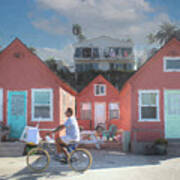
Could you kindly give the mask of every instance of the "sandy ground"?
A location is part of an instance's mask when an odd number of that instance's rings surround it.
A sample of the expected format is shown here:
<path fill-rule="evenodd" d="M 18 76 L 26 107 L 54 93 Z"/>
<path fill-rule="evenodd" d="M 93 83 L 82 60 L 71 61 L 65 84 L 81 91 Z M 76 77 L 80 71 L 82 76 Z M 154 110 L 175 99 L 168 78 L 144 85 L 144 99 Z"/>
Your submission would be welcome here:
<path fill-rule="evenodd" d="M 180 157 L 160 156 L 143 156 L 139 155 L 125 154 L 120 152 L 112 151 L 102 151 L 92 150 L 91 152 L 93 156 L 93 164 L 91 169 L 86 172 L 82 174 L 74 172 L 67 165 L 63 165 L 53 160 L 51 162 L 49 168 L 45 172 L 41 173 L 34 173 L 29 170 L 26 166 L 26 157 L 10 158 L 0 158 L 0 180 L 10 179 L 21 180 L 44 180 L 48 179 L 75 180 L 118 180 L 122 179 L 135 180 L 180 180 Z"/>

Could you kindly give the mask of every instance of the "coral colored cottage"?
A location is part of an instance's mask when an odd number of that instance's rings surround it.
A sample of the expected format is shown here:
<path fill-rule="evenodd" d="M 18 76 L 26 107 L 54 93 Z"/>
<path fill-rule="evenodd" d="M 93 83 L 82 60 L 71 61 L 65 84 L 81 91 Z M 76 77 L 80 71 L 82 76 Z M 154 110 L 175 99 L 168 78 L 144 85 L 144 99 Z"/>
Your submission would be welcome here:
<path fill-rule="evenodd" d="M 1 121 L 10 126 L 10 138 L 20 138 L 23 130 L 26 125 L 30 125 L 35 126 L 40 120 L 40 131 L 41 135 L 48 131 L 53 129 L 60 124 L 63 123 L 65 109 L 69 106 L 75 109 L 75 98 L 76 92 L 69 86 L 58 78 L 45 64 L 22 43 L 19 39 L 15 39 L 11 44 L 0 53 L 0 121 Z"/>

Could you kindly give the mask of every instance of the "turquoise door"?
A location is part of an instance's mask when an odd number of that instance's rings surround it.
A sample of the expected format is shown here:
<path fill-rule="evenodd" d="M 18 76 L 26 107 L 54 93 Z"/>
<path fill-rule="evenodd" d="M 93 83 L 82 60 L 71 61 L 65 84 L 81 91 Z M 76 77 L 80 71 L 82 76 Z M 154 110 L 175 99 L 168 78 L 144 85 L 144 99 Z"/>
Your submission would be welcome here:
<path fill-rule="evenodd" d="M 8 118 L 8 124 L 10 127 L 10 137 L 13 138 L 20 138 L 21 135 L 23 131 L 26 124 L 27 105 L 27 93 L 24 91 L 9 91 L 8 94 L 8 106 L 7 104 L 8 110 L 7 114 Z"/>
<path fill-rule="evenodd" d="M 170 138 L 175 139 L 180 138 L 180 90 L 166 90 L 164 94 L 165 98 L 165 107 L 164 111 L 165 119 L 165 136 L 166 138 Z"/>

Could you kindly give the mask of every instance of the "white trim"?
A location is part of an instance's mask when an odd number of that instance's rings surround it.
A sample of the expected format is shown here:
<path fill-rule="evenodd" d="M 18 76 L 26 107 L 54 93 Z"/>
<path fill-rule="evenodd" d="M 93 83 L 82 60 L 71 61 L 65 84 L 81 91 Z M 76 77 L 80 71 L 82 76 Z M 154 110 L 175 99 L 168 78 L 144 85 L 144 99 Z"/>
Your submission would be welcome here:
<path fill-rule="evenodd" d="M 94 84 L 94 96 L 106 96 L 106 84 L 98 84 Z M 96 87 L 97 85 L 100 86 L 104 86 L 104 93 L 96 94 Z"/>
<path fill-rule="evenodd" d="M 0 93 L 2 93 L 2 99 L 0 99 L 1 103 L 0 101 L 0 122 L 3 122 L 4 117 L 3 119 L 4 116 L 2 115 L 4 114 L 3 111 L 4 108 L 3 105 L 4 100 L 3 102 L 4 95 L 3 88 L 0 88 Z"/>
<path fill-rule="evenodd" d="M 166 66 L 167 60 L 173 60 L 171 61 L 176 60 L 180 60 L 180 57 L 173 57 L 167 56 L 163 58 L 163 68 L 164 72 L 180 72 L 180 69 L 167 69 Z"/>
<path fill-rule="evenodd" d="M 160 91 L 158 90 L 139 90 L 138 93 L 138 105 L 139 117 L 138 121 L 141 122 L 160 122 L 160 118 L 159 113 L 160 115 L 159 109 L 160 111 L 159 99 L 160 95 L 159 97 Z M 141 97 L 142 93 L 157 93 L 156 100 L 157 114 L 157 118 L 155 119 L 142 119 L 141 116 Z"/>
<path fill-rule="evenodd" d="M 32 90 L 31 88 L 31 121 L 35 121 L 35 122 L 39 121 L 44 122 L 53 121 L 53 108 L 54 110 L 53 105 L 53 89 L 49 88 L 36 88 L 38 89 L 33 88 Z M 35 118 L 34 115 L 34 92 L 48 92 L 46 91 L 50 92 L 50 118 Z"/>

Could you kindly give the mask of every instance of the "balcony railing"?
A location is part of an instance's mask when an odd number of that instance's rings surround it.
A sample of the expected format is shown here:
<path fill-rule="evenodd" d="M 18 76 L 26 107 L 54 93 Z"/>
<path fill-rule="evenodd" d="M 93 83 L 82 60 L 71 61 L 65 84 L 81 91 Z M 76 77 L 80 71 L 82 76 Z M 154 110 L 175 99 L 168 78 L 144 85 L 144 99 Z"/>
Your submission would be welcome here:
<path fill-rule="evenodd" d="M 79 56 L 81 57 L 74 56 L 74 59 L 77 60 L 127 60 L 125 59 L 129 60 L 132 59 L 133 60 L 134 59 L 134 55 L 132 54 L 131 54 L 127 56 L 118 55 L 114 56 L 106 56 L 102 55 L 97 57 L 91 56 L 88 57 L 84 56 Z"/>

